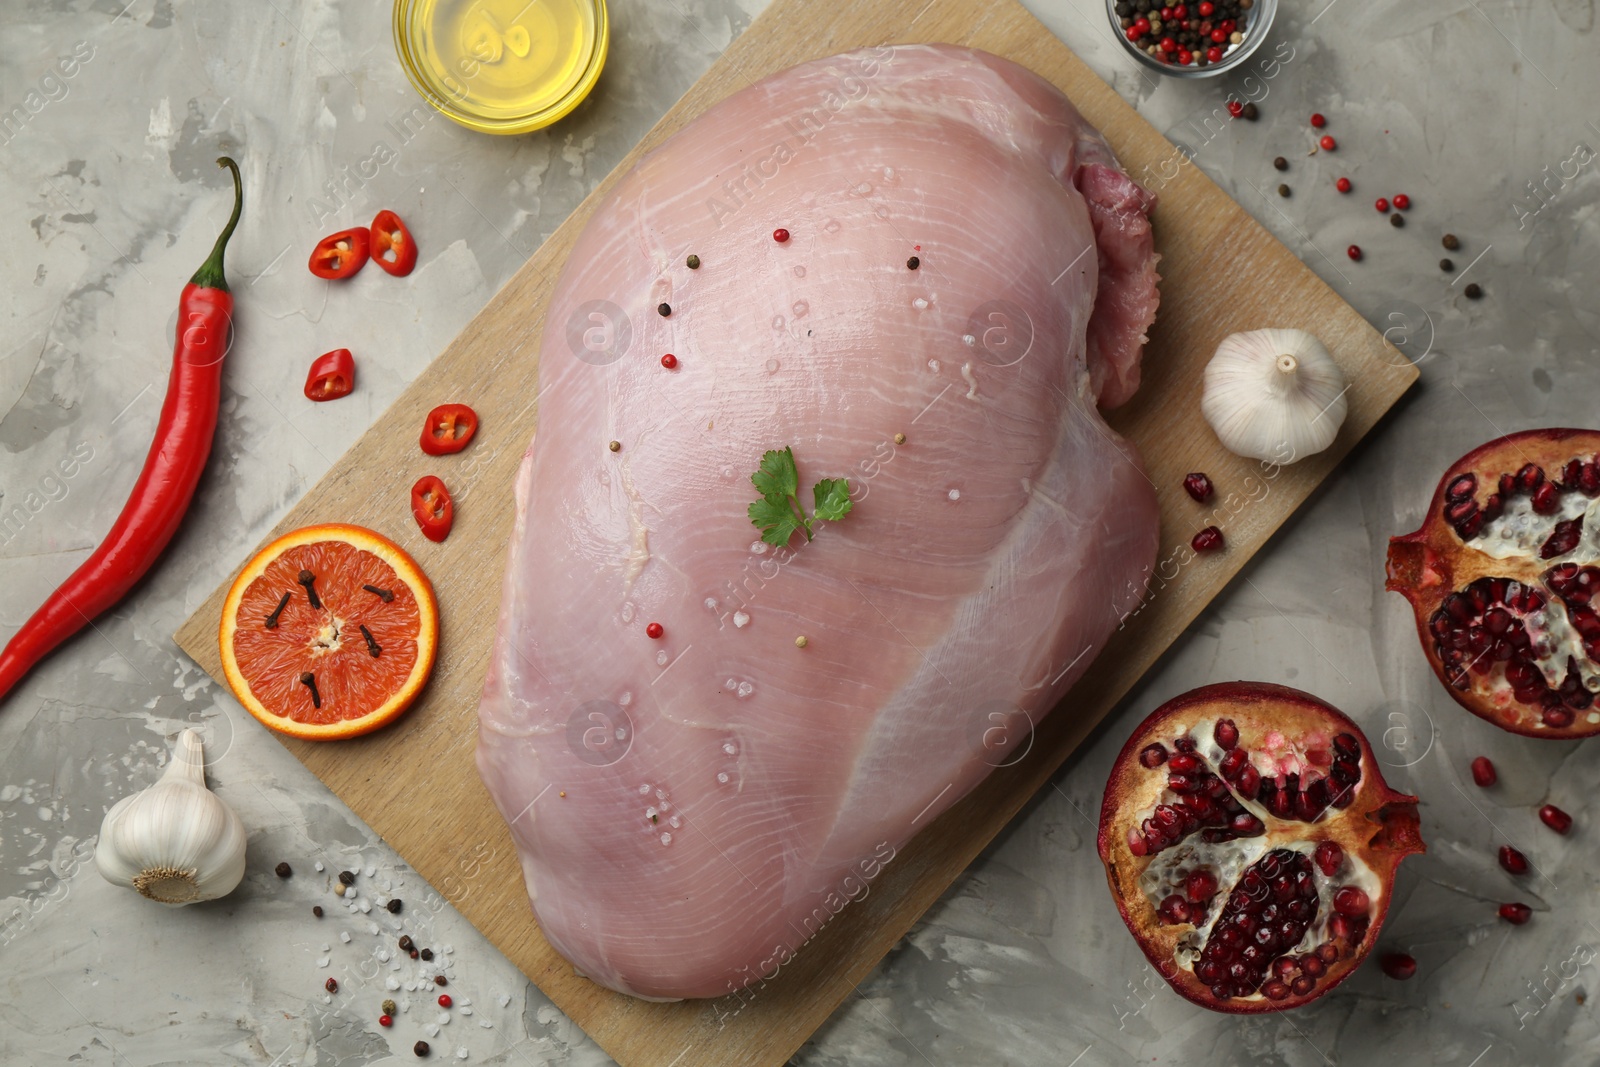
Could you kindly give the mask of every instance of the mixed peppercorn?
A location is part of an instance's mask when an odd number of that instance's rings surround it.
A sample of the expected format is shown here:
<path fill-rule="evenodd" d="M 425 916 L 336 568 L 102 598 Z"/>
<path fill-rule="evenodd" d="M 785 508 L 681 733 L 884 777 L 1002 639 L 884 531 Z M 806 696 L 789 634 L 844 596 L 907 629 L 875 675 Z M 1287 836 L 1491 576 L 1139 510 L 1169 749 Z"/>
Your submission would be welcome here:
<path fill-rule="evenodd" d="M 1198 3 L 1165 4 L 1157 0 L 1125 0 L 1114 7 L 1127 40 L 1154 60 L 1171 65 L 1203 67 L 1221 62 L 1230 51 L 1244 41 L 1250 29 L 1248 12 L 1254 7 L 1254 0 L 1204 0 Z"/>

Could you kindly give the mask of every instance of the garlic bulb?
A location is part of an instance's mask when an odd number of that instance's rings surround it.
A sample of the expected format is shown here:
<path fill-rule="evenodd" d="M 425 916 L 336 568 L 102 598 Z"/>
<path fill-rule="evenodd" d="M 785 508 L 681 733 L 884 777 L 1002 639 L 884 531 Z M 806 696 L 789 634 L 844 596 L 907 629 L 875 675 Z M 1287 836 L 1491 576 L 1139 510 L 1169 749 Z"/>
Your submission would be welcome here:
<path fill-rule="evenodd" d="M 1346 385 L 1342 371 L 1316 336 L 1296 329 L 1265 329 L 1231 335 L 1224 339 L 1204 371 L 1202 413 L 1228 451 L 1238 455 L 1287 465 L 1324 449 L 1334 440 L 1347 412 Z"/>
<path fill-rule="evenodd" d="M 96 864 L 102 875 L 114 884 L 132 888 L 151 900 L 175 906 L 222 897 L 239 885 L 245 870 L 246 833 L 237 814 L 205 786 L 203 749 L 199 734 L 187 728 L 178 737 L 172 760 L 162 778 L 146 790 L 121 799 L 105 814 L 95 854 Z"/>

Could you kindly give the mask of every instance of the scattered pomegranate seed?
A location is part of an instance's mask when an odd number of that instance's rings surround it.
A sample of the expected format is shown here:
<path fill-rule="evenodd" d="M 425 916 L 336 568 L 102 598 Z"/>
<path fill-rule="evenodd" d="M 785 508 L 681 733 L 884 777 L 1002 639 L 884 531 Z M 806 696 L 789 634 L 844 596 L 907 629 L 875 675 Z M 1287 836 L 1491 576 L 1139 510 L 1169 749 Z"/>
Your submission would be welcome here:
<path fill-rule="evenodd" d="M 392 1026 L 393 1020 L 391 1016 L 387 1014 L 382 1014 L 379 1018 L 379 1024 L 384 1027 L 388 1027 Z"/>
<path fill-rule="evenodd" d="M 773 231 L 773 238 L 776 243 L 784 243 L 788 241 L 790 236 L 789 231 L 783 228 L 779 228 Z"/>
<path fill-rule="evenodd" d="M 1224 538 L 1220 529 L 1214 526 L 1208 526 L 1195 535 L 1191 542 L 1191 547 L 1197 552 L 1207 552 L 1222 548 L 1224 544 Z"/>
<path fill-rule="evenodd" d="M 1498 911 L 1499 917 L 1515 925 L 1522 925 L 1530 920 L 1532 912 L 1531 907 L 1523 903 L 1515 902 L 1500 905 Z"/>
<path fill-rule="evenodd" d="M 337 993 L 339 988 L 337 981 L 331 977 L 325 981 L 325 989 L 330 993 Z"/>
<path fill-rule="evenodd" d="M 1502 845 L 1497 852 L 1500 865 L 1510 873 L 1518 875 L 1526 873 L 1529 869 L 1529 863 L 1525 855 L 1510 845 Z"/>
<path fill-rule="evenodd" d="M 438 1003 L 441 1008 L 451 1008 L 453 1003 L 451 996 L 448 994 L 441 994 L 438 998 Z"/>
<path fill-rule="evenodd" d="M 1408 980 L 1414 976 L 1417 965 L 1415 959 L 1409 954 L 1397 952 L 1385 953 L 1381 958 L 1380 965 L 1385 974 L 1391 978 L 1400 981 Z"/>
<path fill-rule="evenodd" d="M 1203 504 L 1212 496 L 1214 489 L 1209 477 L 1200 471 L 1187 474 L 1183 481 L 1184 488 L 1193 499 Z"/>
<path fill-rule="evenodd" d="M 1243 102 L 1236 100 L 1228 101 L 1227 108 L 1231 116 L 1238 117 L 1243 113 Z M 1224 35 L 1224 40 L 1226 39 L 1226 35 Z"/>
<path fill-rule="evenodd" d="M 1313 113 L 1310 118 L 1311 126 L 1318 128 L 1323 128 L 1326 124 L 1326 117 L 1320 113 Z"/>
<path fill-rule="evenodd" d="M 1471 764 L 1471 773 L 1475 784 L 1482 788 L 1489 788 L 1497 783 L 1497 772 L 1492 762 L 1489 758 L 1481 756 L 1474 759 Z"/>
<path fill-rule="evenodd" d="M 1357 245 L 1351 244 L 1347 250 L 1347 254 L 1352 261 L 1359 261 L 1364 257 L 1361 248 Z"/>
<path fill-rule="evenodd" d="M 664 629 L 662 625 L 656 622 L 650 622 L 646 628 L 646 633 L 649 638 L 654 639 L 660 639 L 664 634 Z"/>
<path fill-rule="evenodd" d="M 1351 191 L 1352 187 L 1351 181 L 1346 177 L 1341 177 L 1336 182 L 1336 189 L 1342 193 L 1347 193 Z"/>
<path fill-rule="evenodd" d="M 1396 194 L 1393 198 L 1393 202 L 1395 209 L 1403 211 L 1409 209 L 1410 205 L 1409 195 L 1403 194 Z"/>
<path fill-rule="evenodd" d="M 677 357 L 673 354 L 669 353 L 663 355 L 660 362 L 663 367 L 670 370 L 675 369 L 678 364 Z"/>
<path fill-rule="evenodd" d="M 1320 139 L 1319 144 L 1322 149 L 1326 151 L 1334 151 L 1337 147 L 1337 141 L 1330 135 L 1325 135 Z"/>
<path fill-rule="evenodd" d="M 1381 213 L 1387 213 L 1390 206 L 1388 199 L 1380 197 L 1376 200 L 1375 205 L 1376 210 Z"/>
<path fill-rule="evenodd" d="M 1539 816 L 1546 826 L 1558 833 L 1565 834 L 1570 830 L 1572 823 L 1572 817 L 1561 808 L 1548 804 L 1540 808 Z"/>

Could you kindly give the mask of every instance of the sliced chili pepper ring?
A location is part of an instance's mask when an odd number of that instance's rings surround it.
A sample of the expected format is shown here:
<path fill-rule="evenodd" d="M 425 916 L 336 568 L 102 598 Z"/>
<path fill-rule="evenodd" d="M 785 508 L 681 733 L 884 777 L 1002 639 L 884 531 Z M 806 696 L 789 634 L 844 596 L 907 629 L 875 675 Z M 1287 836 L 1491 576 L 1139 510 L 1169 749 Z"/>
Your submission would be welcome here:
<path fill-rule="evenodd" d="M 435 542 L 442 542 L 447 538 L 453 524 L 453 500 L 449 491 L 441 479 L 433 475 L 425 475 L 412 487 L 411 500 L 413 514 L 424 536 Z"/>
<path fill-rule="evenodd" d="M 326 353 L 316 359 L 311 366 L 304 389 L 305 396 L 312 401 L 321 402 L 337 399 L 351 393 L 354 387 L 355 369 L 353 357 L 348 349 L 341 348 Z"/>
<path fill-rule="evenodd" d="M 478 418 L 474 410 L 468 405 L 456 403 L 437 405 L 427 416 L 420 440 L 420 447 L 426 454 L 436 456 L 460 452 L 470 444 L 478 428 Z"/>
<path fill-rule="evenodd" d="M 395 212 L 385 209 L 377 213 L 370 226 L 370 252 L 372 260 L 382 269 L 393 276 L 406 276 L 413 270 L 417 259 L 417 250 L 415 242 L 407 227 Z"/>
<path fill-rule="evenodd" d="M 309 269 L 316 276 L 332 280 L 346 279 L 357 273 L 367 261 L 370 255 L 371 233 L 367 228 L 351 228 L 328 236 L 319 241 L 312 253 L 309 262 Z"/>

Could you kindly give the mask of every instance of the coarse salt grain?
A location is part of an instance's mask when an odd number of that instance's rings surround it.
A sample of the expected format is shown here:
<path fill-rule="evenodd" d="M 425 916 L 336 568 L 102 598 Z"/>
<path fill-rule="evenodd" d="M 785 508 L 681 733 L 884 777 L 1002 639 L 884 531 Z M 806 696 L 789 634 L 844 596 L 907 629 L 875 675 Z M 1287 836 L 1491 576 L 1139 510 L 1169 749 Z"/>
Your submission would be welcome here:
<path fill-rule="evenodd" d="M 385 980 L 385 987 L 391 991 L 396 991 L 400 989 L 400 983 L 395 977 L 391 976 Z"/>
<path fill-rule="evenodd" d="M 321 872 L 325 871 L 325 865 L 320 861 L 316 861 L 314 865 L 316 871 Z"/>
<path fill-rule="evenodd" d="M 352 939 L 348 931 L 343 931 L 340 935 L 341 942 L 348 944 Z"/>
<path fill-rule="evenodd" d="M 454 949 L 452 945 L 448 943 L 442 946 L 442 951 L 447 954 L 453 954 Z"/>
<path fill-rule="evenodd" d="M 457 1058 L 461 1060 L 465 1060 L 469 1058 L 469 1050 L 464 1046 L 457 1047 L 456 1054 Z"/>
<path fill-rule="evenodd" d="M 437 1024 L 442 1026 L 450 1024 L 451 1017 L 448 1012 L 440 1012 L 436 1019 Z"/>
<path fill-rule="evenodd" d="M 371 902 L 363 898 L 359 903 L 359 910 L 363 913 L 369 913 L 371 909 Z"/>
<path fill-rule="evenodd" d="M 430 1023 L 424 1026 L 424 1031 L 428 1037 L 432 1038 L 437 1037 L 440 1028 L 435 1024 Z"/>
<path fill-rule="evenodd" d="M 485 1019 L 483 1020 L 479 1020 L 479 1027 L 486 1029 L 493 1029 L 493 1024 L 489 1020 Z"/>
<path fill-rule="evenodd" d="M 331 951 L 331 945 L 327 943 L 323 943 L 320 947 L 320 951 L 325 952 Z"/>
<path fill-rule="evenodd" d="M 390 953 L 386 950 L 379 950 L 377 954 L 377 959 L 381 962 L 388 962 L 390 959 Z"/>
<path fill-rule="evenodd" d="M 463 1007 L 459 1009 L 462 1014 L 468 1016 L 473 1015 L 473 1010 L 469 1007 Z"/>
<path fill-rule="evenodd" d="M 506 1007 L 510 1004 L 512 997 L 508 994 L 502 993 L 499 998 L 499 1003 L 502 1008 Z"/>
<path fill-rule="evenodd" d="M 376 867 L 373 865 L 368 865 L 365 869 L 365 873 L 366 877 L 371 878 L 376 875 Z"/>
<path fill-rule="evenodd" d="M 330 963 L 330 957 L 322 957 L 317 960 L 317 966 L 320 968 L 327 968 Z"/>

